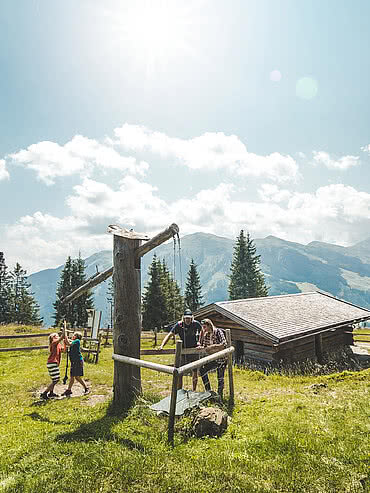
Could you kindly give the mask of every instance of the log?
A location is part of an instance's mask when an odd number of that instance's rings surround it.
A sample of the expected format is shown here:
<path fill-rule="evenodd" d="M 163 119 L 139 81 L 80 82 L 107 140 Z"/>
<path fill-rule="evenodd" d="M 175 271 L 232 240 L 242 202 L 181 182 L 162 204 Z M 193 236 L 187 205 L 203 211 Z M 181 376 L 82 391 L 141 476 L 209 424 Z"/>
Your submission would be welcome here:
<path fill-rule="evenodd" d="M 114 235 L 114 242 L 113 256 L 114 266 L 114 324 L 113 339 L 114 353 L 136 359 L 140 359 L 141 312 L 141 285 L 140 265 L 141 259 L 136 256 L 136 251 L 140 244 L 140 240 L 133 240 Z M 119 412 L 130 407 L 141 391 L 141 378 L 140 365 L 125 364 L 122 360 L 114 359 L 113 407 Z"/>
<path fill-rule="evenodd" d="M 113 267 L 110 268 L 95 276 L 67 296 L 61 299 L 61 302 L 65 304 L 71 302 L 80 296 L 88 290 L 104 281 L 108 278 L 113 275 Z"/>
<path fill-rule="evenodd" d="M 21 351 L 35 350 L 44 349 L 48 349 L 49 347 L 49 345 L 43 345 L 41 346 L 22 347 L 10 348 L 0 348 L 0 352 Z"/>
<path fill-rule="evenodd" d="M 221 358 L 226 356 L 231 353 L 235 350 L 233 346 L 232 346 L 225 349 L 208 356 L 205 357 L 193 362 L 182 366 L 178 369 L 179 375 L 183 375 L 187 373 L 204 365 L 205 364 L 210 362 Z"/>
<path fill-rule="evenodd" d="M 49 332 L 48 331 L 44 331 L 46 332 L 35 334 L 31 334 L 13 335 L 4 335 L 0 336 L 0 339 L 4 340 L 7 339 L 16 339 L 25 338 L 44 337 L 49 336 Z"/>
<path fill-rule="evenodd" d="M 160 372 L 172 375 L 174 372 L 174 368 L 166 365 L 159 364 L 152 362 L 135 358 L 133 358 L 126 356 L 120 355 L 113 353 L 112 358 L 115 362 L 119 362 L 124 364 L 133 366 L 141 368 L 141 367 L 151 369 Z"/>
<path fill-rule="evenodd" d="M 179 227 L 173 222 L 167 229 L 155 236 L 144 244 L 136 249 L 136 254 L 139 258 L 161 244 L 165 241 L 179 233 Z"/>

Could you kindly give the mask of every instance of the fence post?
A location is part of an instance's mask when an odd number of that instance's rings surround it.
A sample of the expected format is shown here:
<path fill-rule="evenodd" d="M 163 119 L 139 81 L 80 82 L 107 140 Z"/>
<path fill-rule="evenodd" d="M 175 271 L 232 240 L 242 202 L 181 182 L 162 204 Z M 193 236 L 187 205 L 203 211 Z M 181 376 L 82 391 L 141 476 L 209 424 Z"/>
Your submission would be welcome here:
<path fill-rule="evenodd" d="M 171 395 L 169 416 L 168 425 L 168 441 L 173 447 L 174 443 L 174 432 L 175 414 L 177 398 L 178 382 L 178 374 L 176 369 L 173 374 Z M 174 363 L 175 369 L 179 367 L 181 363 L 182 342 L 181 340 L 176 342 L 175 365 Z"/>
<path fill-rule="evenodd" d="M 157 345 L 157 327 L 155 327 L 154 330 L 154 347 L 158 346 Z"/>
<path fill-rule="evenodd" d="M 234 390 L 233 373 L 233 369 L 232 364 L 233 366 L 232 358 L 232 354 L 229 354 L 227 358 L 228 360 L 228 368 L 229 382 L 229 386 L 230 400 L 231 404 L 234 404 Z M 226 329 L 226 338 L 228 347 L 232 346 L 231 345 L 231 331 L 230 329 Z"/>

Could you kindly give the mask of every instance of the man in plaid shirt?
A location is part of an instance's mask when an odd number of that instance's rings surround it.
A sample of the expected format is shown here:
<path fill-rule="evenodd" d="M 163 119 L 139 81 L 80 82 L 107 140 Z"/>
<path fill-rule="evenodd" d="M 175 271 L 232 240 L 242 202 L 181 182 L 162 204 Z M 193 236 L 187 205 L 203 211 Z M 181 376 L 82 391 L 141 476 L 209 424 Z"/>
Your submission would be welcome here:
<path fill-rule="evenodd" d="M 204 349 L 209 354 L 215 353 L 227 347 L 227 343 L 223 331 L 220 329 L 215 327 L 210 319 L 201 320 L 202 330 L 200 337 L 198 349 Z M 218 387 L 218 393 L 222 399 L 223 395 L 224 383 L 224 375 L 227 363 L 225 358 L 220 358 L 220 359 L 207 363 L 200 368 L 200 374 L 206 391 L 210 391 L 211 387 L 208 375 L 209 372 L 215 369 L 217 370 Z"/>

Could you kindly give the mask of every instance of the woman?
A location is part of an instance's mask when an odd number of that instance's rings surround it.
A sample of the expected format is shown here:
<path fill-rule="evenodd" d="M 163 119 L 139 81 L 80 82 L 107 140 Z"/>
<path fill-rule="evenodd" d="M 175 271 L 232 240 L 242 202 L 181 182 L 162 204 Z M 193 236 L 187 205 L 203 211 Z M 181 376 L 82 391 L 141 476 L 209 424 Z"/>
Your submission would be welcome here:
<path fill-rule="evenodd" d="M 202 329 L 199 342 L 200 344 L 199 349 L 205 349 L 206 353 L 213 354 L 227 347 L 227 343 L 224 334 L 222 330 L 214 326 L 213 322 L 209 319 L 205 319 L 201 321 Z M 224 375 L 227 363 L 224 357 L 220 359 L 207 363 L 200 368 L 200 374 L 206 391 L 210 391 L 211 387 L 208 375 L 208 372 L 217 369 L 218 389 L 218 393 L 222 399 L 223 395 L 224 383 Z"/>

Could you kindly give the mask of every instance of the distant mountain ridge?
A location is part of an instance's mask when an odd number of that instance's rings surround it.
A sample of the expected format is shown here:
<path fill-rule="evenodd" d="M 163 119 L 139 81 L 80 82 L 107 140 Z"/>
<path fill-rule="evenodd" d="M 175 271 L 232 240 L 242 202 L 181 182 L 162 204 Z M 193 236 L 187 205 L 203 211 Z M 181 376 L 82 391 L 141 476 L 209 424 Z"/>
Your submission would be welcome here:
<path fill-rule="evenodd" d="M 264 273 L 269 290 L 269 295 L 295 293 L 320 289 L 339 298 L 370 309 L 370 238 L 347 248 L 317 241 L 304 245 L 271 236 L 262 239 L 254 240 L 258 253 L 261 257 L 261 268 Z M 175 277 L 185 287 L 186 277 L 191 259 L 197 264 L 202 286 L 205 304 L 228 299 L 228 279 L 235 240 L 205 233 L 195 233 L 182 237 L 180 243 L 175 245 L 170 241 L 158 247 L 142 258 L 142 285 L 143 289 L 147 278 L 147 271 L 154 254 L 165 260 L 170 270 L 175 272 Z M 45 325 L 51 325 L 53 321 L 52 316 L 54 312 L 52 305 L 55 300 L 56 287 L 63 265 L 55 269 L 46 269 L 31 275 L 28 279 L 38 302 Z M 87 276 L 94 275 L 97 267 L 100 273 L 112 265 L 112 251 L 101 251 L 85 259 Z M 108 280 L 94 288 L 95 308 L 103 311 L 103 325 L 109 323 L 110 311 L 106 296 Z"/>

